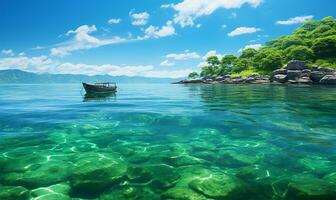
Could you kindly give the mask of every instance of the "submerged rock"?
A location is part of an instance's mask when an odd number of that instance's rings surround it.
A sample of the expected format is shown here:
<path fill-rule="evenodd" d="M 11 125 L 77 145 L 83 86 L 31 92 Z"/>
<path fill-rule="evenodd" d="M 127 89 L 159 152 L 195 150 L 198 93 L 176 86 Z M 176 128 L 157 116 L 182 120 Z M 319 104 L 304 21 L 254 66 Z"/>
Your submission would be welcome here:
<path fill-rule="evenodd" d="M 179 156 L 165 157 L 164 160 L 166 163 L 175 167 L 187 166 L 188 165 L 204 164 L 206 161 L 203 160 L 192 156 L 186 155 L 183 155 Z"/>
<path fill-rule="evenodd" d="M 195 192 L 190 189 L 188 189 L 180 187 L 176 187 L 176 188 L 169 189 L 169 190 L 164 193 L 163 193 L 162 197 L 163 199 L 178 200 L 204 200 L 209 199 L 204 196 Z"/>
<path fill-rule="evenodd" d="M 120 159 L 101 154 L 90 154 L 86 157 L 84 154 L 82 158 L 75 163 L 76 166 L 72 175 L 70 184 L 72 189 L 72 195 L 78 197 L 94 197 L 98 195 L 112 185 L 117 183 L 121 181 L 122 177 L 125 175 L 127 168 L 126 166 Z"/>
<path fill-rule="evenodd" d="M 289 183 L 288 187 L 288 191 L 285 197 L 286 200 L 335 200 L 336 198 L 336 185 L 327 181 L 311 176 L 307 176 L 309 175 L 303 176 L 304 175 L 296 177 Z"/>
<path fill-rule="evenodd" d="M 176 169 L 172 167 L 167 165 L 162 164 L 160 165 L 154 165 L 146 167 L 148 168 L 148 169 L 151 173 L 153 177 L 152 184 L 151 182 L 151 187 L 155 190 L 163 190 L 172 187 L 176 184 L 180 177 L 180 175 Z"/>
<path fill-rule="evenodd" d="M 152 179 L 152 175 L 151 171 L 146 168 L 140 167 L 129 167 L 127 173 L 127 178 L 128 178 L 130 182 L 135 183 L 147 183 L 151 181 Z"/>
<path fill-rule="evenodd" d="M 39 167 L 33 170 L 30 170 L 23 173 L 11 173 L 3 174 L 0 178 L 3 182 L 9 185 L 24 186 L 28 188 L 35 188 L 48 186 L 57 183 L 66 181 L 70 177 L 72 165 L 68 163 L 55 161 L 50 161 L 44 163 Z"/>
<path fill-rule="evenodd" d="M 189 183 L 189 187 L 194 190 L 208 197 L 218 199 L 241 199 L 243 198 L 238 198 L 244 193 L 244 189 L 242 185 L 238 181 L 231 177 L 225 174 L 219 174 L 213 173 L 215 174 L 209 174 L 208 176 L 195 178 L 194 180 Z"/>
<path fill-rule="evenodd" d="M 256 163 L 257 161 L 258 163 L 259 158 L 255 156 L 245 155 L 247 154 L 242 154 L 232 151 L 224 151 L 219 153 L 217 161 L 220 165 L 227 166 L 235 167 L 247 165 L 251 165 Z"/>
<path fill-rule="evenodd" d="M 20 186 L 0 186 L 0 199 L 3 200 L 28 200 L 29 195 L 29 191 L 25 188 Z"/>
<path fill-rule="evenodd" d="M 62 184 L 58 184 L 47 187 L 43 187 L 32 190 L 30 193 L 32 197 L 40 199 L 58 199 L 56 198 L 63 199 L 70 199 L 69 195 L 70 191 L 71 188 L 70 188 L 69 184 L 65 183 L 60 183 Z"/>

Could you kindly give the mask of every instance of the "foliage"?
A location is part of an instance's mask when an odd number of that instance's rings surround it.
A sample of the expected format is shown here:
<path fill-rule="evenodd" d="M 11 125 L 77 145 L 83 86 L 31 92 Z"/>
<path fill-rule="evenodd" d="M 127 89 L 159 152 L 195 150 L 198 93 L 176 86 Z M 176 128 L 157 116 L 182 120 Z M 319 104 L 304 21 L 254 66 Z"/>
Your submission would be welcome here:
<path fill-rule="evenodd" d="M 292 60 L 301 60 L 310 61 L 314 59 L 314 54 L 313 50 L 308 47 L 304 46 L 293 46 L 291 47 L 286 49 L 285 52 L 287 60 L 287 61 Z"/>
<path fill-rule="evenodd" d="M 319 21 L 311 20 L 306 22 L 291 35 L 285 36 L 266 42 L 265 46 L 258 50 L 249 48 L 242 51 L 240 56 L 238 57 L 234 55 L 225 55 L 220 59 L 216 56 L 212 56 L 207 59 L 207 66 L 203 66 L 200 76 L 217 76 L 229 73 L 236 75 L 257 73 L 262 74 L 269 74 L 274 70 L 282 67 L 286 63 L 291 60 L 301 60 L 308 61 L 312 65 L 317 65 L 323 67 L 329 67 L 336 68 L 336 19 L 332 17 L 327 17 Z"/>
<path fill-rule="evenodd" d="M 189 74 L 188 77 L 189 78 L 193 79 L 199 77 L 199 74 L 197 72 L 193 72 Z"/>

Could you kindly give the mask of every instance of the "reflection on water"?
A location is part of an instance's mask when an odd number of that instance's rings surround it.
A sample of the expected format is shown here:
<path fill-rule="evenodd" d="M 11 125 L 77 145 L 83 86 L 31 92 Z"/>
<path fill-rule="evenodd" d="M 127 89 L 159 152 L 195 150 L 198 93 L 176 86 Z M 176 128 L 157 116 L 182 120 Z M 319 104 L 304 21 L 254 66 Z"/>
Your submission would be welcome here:
<path fill-rule="evenodd" d="M 83 97 L 83 102 L 91 102 L 98 101 L 96 102 L 103 101 L 116 101 L 116 92 L 112 92 L 108 93 L 86 93 Z"/>
<path fill-rule="evenodd" d="M 80 85 L 30 85 L 0 86 L 0 199 L 30 199 L 34 200 L 59 199 L 95 199 L 99 200 L 128 199 L 184 199 L 189 200 L 218 199 L 253 200 L 336 199 L 336 135 L 335 131 L 336 109 L 336 88 L 274 85 L 155 85 L 140 84 L 136 86 L 124 84 L 118 94 L 118 101 L 105 103 L 116 96 L 83 98 L 96 103 L 84 103 L 80 93 Z"/>

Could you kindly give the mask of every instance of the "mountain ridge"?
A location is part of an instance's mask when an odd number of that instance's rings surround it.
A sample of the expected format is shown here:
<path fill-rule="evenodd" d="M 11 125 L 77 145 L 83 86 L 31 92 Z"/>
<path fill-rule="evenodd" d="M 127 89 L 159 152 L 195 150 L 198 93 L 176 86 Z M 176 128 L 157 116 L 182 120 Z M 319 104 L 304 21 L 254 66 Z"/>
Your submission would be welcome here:
<path fill-rule="evenodd" d="M 174 78 L 160 78 L 144 77 L 136 76 L 132 77 L 128 76 L 120 76 L 100 75 L 88 76 L 90 75 L 70 74 L 53 74 L 45 73 L 41 74 L 30 72 L 25 71 L 17 69 L 8 69 L 4 70 L 0 70 L 0 84 L 7 84 L 28 83 L 26 84 L 33 83 L 67 83 L 90 82 L 105 82 L 110 81 L 108 82 L 127 83 L 170 83 L 179 80 Z"/>

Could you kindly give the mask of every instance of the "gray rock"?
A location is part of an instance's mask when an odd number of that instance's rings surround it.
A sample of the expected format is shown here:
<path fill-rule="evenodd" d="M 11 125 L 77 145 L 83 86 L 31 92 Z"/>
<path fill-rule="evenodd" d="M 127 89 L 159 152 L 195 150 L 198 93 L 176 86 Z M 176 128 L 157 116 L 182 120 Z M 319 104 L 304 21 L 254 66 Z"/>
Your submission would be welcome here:
<path fill-rule="evenodd" d="M 302 75 L 302 71 L 300 70 L 288 70 L 287 72 L 287 76 L 288 80 L 297 80 Z"/>
<path fill-rule="evenodd" d="M 309 77 L 311 73 L 311 70 L 307 69 L 303 70 L 302 69 L 301 77 Z"/>
<path fill-rule="evenodd" d="M 298 79 L 297 78 L 297 83 L 302 84 L 311 84 L 312 82 L 312 80 L 308 77 L 302 77 Z"/>
<path fill-rule="evenodd" d="M 325 74 L 317 71 L 313 71 L 312 73 L 311 71 L 310 78 L 311 80 L 316 83 L 319 83 L 321 79 L 325 76 Z"/>
<path fill-rule="evenodd" d="M 293 60 L 289 62 L 288 63 L 285 68 L 288 70 L 302 70 L 307 69 L 307 62 L 303 61 Z"/>
<path fill-rule="evenodd" d="M 222 81 L 226 78 L 222 76 L 218 76 L 220 77 L 217 77 L 213 80 L 218 81 Z"/>
<path fill-rule="evenodd" d="M 287 82 L 288 78 L 287 75 L 279 74 L 277 75 L 275 75 L 272 80 L 280 83 L 284 83 Z"/>
<path fill-rule="evenodd" d="M 274 71 L 273 71 L 271 76 L 274 76 L 279 74 L 283 74 L 283 75 L 287 74 L 287 69 L 278 69 Z"/>
<path fill-rule="evenodd" d="M 324 76 L 320 81 L 320 85 L 321 84 L 336 85 L 336 75 L 328 75 Z"/>

